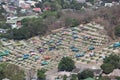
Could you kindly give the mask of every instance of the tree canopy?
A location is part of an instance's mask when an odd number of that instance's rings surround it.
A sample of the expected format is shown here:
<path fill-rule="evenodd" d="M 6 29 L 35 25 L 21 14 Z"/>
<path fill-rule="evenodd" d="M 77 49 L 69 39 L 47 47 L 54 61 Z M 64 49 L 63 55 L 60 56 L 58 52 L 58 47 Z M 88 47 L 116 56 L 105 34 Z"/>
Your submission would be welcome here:
<path fill-rule="evenodd" d="M 116 27 L 115 30 L 115 35 L 119 37 L 120 37 L 120 25 Z"/>
<path fill-rule="evenodd" d="M 80 10 L 84 4 L 82 3 L 80 3 L 75 0 L 43 0 L 43 1 L 36 4 L 36 7 L 39 7 L 43 9 L 44 8 L 48 6 L 51 7 L 51 10 L 54 11 L 62 9 L 69 9 Z"/>
<path fill-rule="evenodd" d="M 101 68 L 102 68 L 104 73 L 109 74 L 110 73 L 115 69 L 120 68 L 120 56 L 118 55 L 111 55 L 107 57 L 104 59 L 102 66 L 101 64 Z"/>
<path fill-rule="evenodd" d="M 37 75 L 39 80 L 46 80 L 46 75 L 45 74 L 46 70 L 44 69 L 39 70 L 37 71 Z"/>
<path fill-rule="evenodd" d="M 71 79 L 69 80 L 77 80 L 77 78 L 78 78 L 76 74 L 72 74 L 71 77 Z"/>
<path fill-rule="evenodd" d="M 47 29 L 48 29 L 46 24 L 44 24 L 44 22 L 40 19 L 42 18 L 27 18 L 25 19 L 24 19 L 20 22 L 22 22 L 22 27 L 18 29 L 13 29 L 9 30 L 7 34 L 7 38 L 18 40 L 24 39 L 28 39 L 34 36 L 40 35 L 40 36 L 44 35 L 47 31 Z"/>
<path fill-rule="evenodd" d="M 24 80 L 25 76 L 24 71 L 17 66 L 12 64 L 6 63 L 0 63 L 0 80 L 2 80 L 4 78 L 9 78 L 11 80 Z"/>
<path fill-rule="evenodd" d="M 111 64 L 116 68 L 120 68 L 120 56 L 118 55 L 111 55 L 109 56 L 104 59 L 104 63 L 108 63 Z"/>
<path fill-rule="evenodd" d="M 108 74 L 112 72 L 114 70 L 114 66 L 113 65 L 108 63 L 105 63 L 101 65 L 101 67 L 104 73 Z"/>
<path fill-rule="evenodd" d="M 85 70 L 80 73 L 78 73 L 78 80 L 85 79 L 90 77 L 93 78 L 94 76 L 93 71 L 89 70 L 91 69 L 87 69 Z"/>
<path fill-rule="evenodd" d="M 58 65 L 58 70 L 61 71 L 71 71 L 75 68 L 75 64 L 73 60 L 69 57 L 63 57 L 60 61 L 60 63 Z"/>

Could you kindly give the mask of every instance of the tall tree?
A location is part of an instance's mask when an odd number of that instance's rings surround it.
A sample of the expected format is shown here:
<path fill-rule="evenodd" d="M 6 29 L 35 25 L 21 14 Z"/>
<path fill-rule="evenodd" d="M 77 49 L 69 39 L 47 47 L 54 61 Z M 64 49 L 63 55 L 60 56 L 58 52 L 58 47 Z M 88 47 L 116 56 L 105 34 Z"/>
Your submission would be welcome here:
<path fill-rule="evenodd" d="M 61 71 L 71 71 L 75 68 L 75 64 L 73 60 L 69 57 L 63 57 L 58 65 L 58 70 Z"/>

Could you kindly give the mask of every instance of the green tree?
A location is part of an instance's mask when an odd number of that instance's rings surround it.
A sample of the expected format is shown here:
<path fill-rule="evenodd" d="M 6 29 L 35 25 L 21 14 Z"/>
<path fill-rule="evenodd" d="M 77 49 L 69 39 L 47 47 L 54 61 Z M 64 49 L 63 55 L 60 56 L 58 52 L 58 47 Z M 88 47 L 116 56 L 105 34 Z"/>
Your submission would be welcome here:
<path fill-rule="evenodd" d="M 4 69 L 6 65 L 7 64 L 4 63 L 0 64 L 0 80 L 2 80 L 4 77 L 5 79 L 5 76 Z"/>
<path fill-rule="evenodd" d="M 67 80 L 67 76 L 65 74 L 63 77 L 63 80 Z"/>
<path fill-rule="evenodd" d="M 4 78 L 9 78 L 11 80 L 24 80 L 25 75 L 23 70 L 21 69 L 17 66 L 12 64 L 6 63 L 1 63 L 0 66 L 0 80 L 2 80 Z"/>
<path fill-rule="evenodd" d="M 119 80 L 120 80 L 120 76 L 117 76 L 116 79 Z"/>
<path fill-rule="evenodd" d="M 89 3 L 94 4 L 94 1 L 96 0 L 87 0 L 87 2 L 91 2 Z"/>
<path fill-rule="evenodd" d="M 75 68 L 75 64 L 73 60 L 69 57 L 63 57 L 58 65 L 58 70 L 61 71 L 71 71 Z"/>
<path fill-rule="evenodd" d="M 71 79 L 69 80 L 77 80 L 77 75 L 76 74 L 72 74 L 71 77 Z"/>
<path fill-rule="evenodd" d="M 79 73 L 78 74 L 78 80 L 85 79 L 90 77 L 93 78 L 94 76 L 93 71 L 92 71 L 88 69 L 84 70 L 83 72 Z"/>
<path fill-rule="evenodd" d="M 42 80 L 46 80 L 46 75 L 45 74 L 46 70 L 44 69 L 40 69 L 42 70 L 38 70 L 37 73 L 38 79 Z"/>
<path fill-rule="evenodd" d="M 106 76 L 102 77 L 101 77 L 97 80 L 110 80 L 110 78 Z"/>
<path fill-rule="evenodd" d="M 77 19 L 71 18 L 66 18 L 65 21 L 65 26 L 75 27 L 79 25 L 79 21 Z"/>
<path fill-rule="evenodd" d="M 120 25 L 116 27 L 115 30 L 115 35 L 119 37 L 120 37 Z"/>
<path fill-rule="evenodd" d="M 108 74 L 112 72 L 113 71 L 115 67 L 111 64 L 107 63 L 103 63 L 101 66 L 102 69 L 104 73 Z"/>
<path fill-rule="evenodd" d="M 116 68 L 120 68 L 120 56 L 118 55 L 111 55 L 109 56 L 104 59 L 104 63 L 108 63 L 111 64 Z"/>
<path fill-rule="evenodd" d="M 11 38 L 17 40 L 28 39 L 34 36 L 40 35 L 40 36 L 44 35 L 47 31 L 48 29 L 46 25 L 46 23 L 45 25 L 41 18 L 27 18 L 22 20 L 22 25 L 24 25 L 20 28 L 18 29 L 14 29 L 7 31 L 10 33 L 7 33 L 7 38 Z"/>

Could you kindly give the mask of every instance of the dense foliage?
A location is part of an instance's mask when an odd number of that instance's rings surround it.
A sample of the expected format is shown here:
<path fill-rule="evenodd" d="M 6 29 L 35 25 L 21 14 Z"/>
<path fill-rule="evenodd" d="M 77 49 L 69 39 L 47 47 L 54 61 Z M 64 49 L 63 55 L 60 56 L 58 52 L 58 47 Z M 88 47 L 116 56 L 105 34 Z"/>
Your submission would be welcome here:
<path fill-rule="evenodd" d="M 94 76 L 93 71 L 92 71 L 88 69 L 84 70 L 83 72 L 79 73 L 78 74 L 78 80 L 80 80 L 85 79 L 90 77 L 93 78 Z"/>
<path fill-rule="evenodd" d="M 105 76 L 101 77 L 103 76 L 99 77 L 99 79 L 97 80 L 109 80 L 111 79 L 107 76 Z"/>
<path fill-rule="evenodd" d="M 67 80 L 67 76 L 65 74 L 63 77 L 63 80 Z"/>
<path fill-rule="evenodd" d="M 11 80 L 24 80 L 25 76 L 24 71 L 22 70 L 17 66 L 12 64 L 4 63 L 0 63 L 0 80 L 2 80 L 4 78 L 9 78 Z"/>
<path fill-rule="evenodd" d="M 24 39 L 28 39 L 34 36 L 39 35 L 44 35 L 45 34 L 47 30 L 47 26 L 45 25 L 41 19 L 42 18 L 27 18 L 22 20 L 22 24 L 23 26 L 21 28 L 17 29 L 13 29 L 9 30 L 7 34 L 6 35 L 7 38 L 18 40 Z"/>
<path fill-rule="evenodd" d="M 72 74 L 71 77 L 71 79 L 69 80 L 77 80 L 77 78 L 78 78 L 76 74 Z"/>
<path fill-rule="evenodd" d="M 61 71 L 71 71 L 75 68 L 75 64 L 73 60 L 71 58 L 67 57 L 63 57 L 58 65 L 58 70 Z"/>
<path fill-rule="evenodd" d="M 41 0 L 43 1 L 38 3 L 37 2 L 36 7 L 39 7 L 43 9 L 46 7 L 51 7 L 51 10 L 54 11 L 62 9 L 69 9 L 80 10 L 84 4 L 83 3 L 79 3 L 75 0 Z"/>
<path fill-rule="evenodd" d="M 46 75 L 45 74 L 46 70 L 44 69 L 39 70 L 37 71 L 37 75 L 39 80 L 46 80 Z"/>
<path fill-rule="evenodd" d="M 111 64 L 116 68 L 120 68 L 120 56 L 118 55 L 111 55 L 109 56 L 104 59 L 104 63 L 108 63 Z"/>
<path fill-rule="evenodd" d="M 104 63 L 105 64 L 101 65 L 101 67 L 104 73 L 107 74 L 111 73 L 114 69 L 114 66 L 112 64 Z"/>
<path fill-rule="evenodd" d="M 120 68 L 120 56 L 118 55 L 110 55 L 110 56 L 105 58 L 104 61 L 105 62 L 101 65 L 101 69 L 102 68 L 104 73 L 109 74 L 110 73 L 115 69 Z"/>
<path fill-rule="evenodd" d="M 65 26 L 74 27 L 78 26 L 79 25 L 79 21 L 76 19 L 70 18 L 66 18 L 65 22 Z"/>
<path fill-rule="evenodd" d="M 5 19 L 5 17 L 4 16 L 6 12 L 4 8 L 0 5 L 0 21 L 6 20 Z"/>
<path fill-rule="evenodd" d="M 116 27 L 115 30 L 115 35 L 119 37 L 120 37 L 120 25 Z"/>
<path fill-rule="evenodd" d="M 0 28 L 5 29 L 10 29 L 11 27 L 11 25 L 9 24 L 7 24 L 3 21 L 1 21 L 0 26 Z"/>

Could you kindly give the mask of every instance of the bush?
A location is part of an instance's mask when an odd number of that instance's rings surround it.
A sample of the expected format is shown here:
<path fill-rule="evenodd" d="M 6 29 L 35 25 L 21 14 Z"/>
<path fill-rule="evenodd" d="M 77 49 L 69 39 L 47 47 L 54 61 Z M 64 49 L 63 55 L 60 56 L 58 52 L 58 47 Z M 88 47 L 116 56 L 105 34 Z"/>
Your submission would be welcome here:
<path fill-rule="evenodd" d="M 120 68 L 120 56 L 118 55 L 110 55 L 110 56 L 105 58 L 104 61 L 104 63 L 108 63 L 111 64 L 116 68 Z"/>
<path fill-rule="evenodd" d="M 73 60 L 71 58 L 67 57 L 63 57 L 58 65 L 58 70 L 61 71 L 71 71 L 75 68 L 75 64 Z"/>
<path fill-rule="evenodd" d="M 88 69 L 84 70 L 83 72 L 79 73 L 78 74 L 78 80 L 85 79 L 90 77 L 93 78 L 94 76 L 93 71 L 92 71 Z"/>
<path fill-rule="evenodd" d="M 102 77 L 99 77 L 101 78 L 97 80 L 110 80 L 110 78 L 106 76 Z"/>
<path fill-rule="evenodd" d="M 101 67 L 104 73 L 108 74 L 112 72 L 113 71 L 115 67 L 111 64 L 107 63 L 105 63 L 101 65 Z"/>
<path fill-rule="evenodd" d="M 11 80 L 24 80 L 25 75 L 23 70 L 21 69 L 17 66 L 12 64 L 6 63 L 1 63 L 0 66 L 0 80 L 2 80 L 4 78 L 9 78 Z"/>
<path fill-rule="evenodd" d="M 40 69 L 42 70 L 38 70 L 37 73 L 38 79 L 42 80 L 46 80 L 46 75 L 45 74 L 46 70 L 44 69 Z"/>
<path fill-rule="evenodd" d="M 72 74 L 71 77 L 71 79 L 69 80 L 77 80 L 77 75 L 76 74 Z"/>
<path fill-rule="evenodd" d="M 66 18 L 65 21 L 65 26 L 75 27 L 79 25 L 79 21 L 76 19 L 70 18 Z"/>
<path fill-rule="evenodd" d="M 27 18 L 22 20 L 22 24 L 23 26 L 19 29 L 13 29 L 8 31 L 7 36 L 9 38 L 11 38 L 17 40 L 28 39 L 35 36 L 40 35 L 44 35 L 48 29 L 47 27 L 40 18 Z"/>
<path fill-rule="evenodd" d="M 120 37 L 120 25 L 116 27 L 115 30 L 115 35 L 119 37 Z"/>

